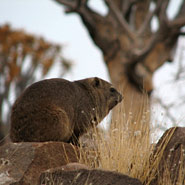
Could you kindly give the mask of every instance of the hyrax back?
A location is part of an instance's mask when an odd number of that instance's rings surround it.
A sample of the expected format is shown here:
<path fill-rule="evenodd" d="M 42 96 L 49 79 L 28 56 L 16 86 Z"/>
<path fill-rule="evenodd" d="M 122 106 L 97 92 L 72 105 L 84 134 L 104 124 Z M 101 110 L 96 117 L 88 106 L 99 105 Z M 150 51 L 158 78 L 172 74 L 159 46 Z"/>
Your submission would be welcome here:
<path fill-rule="evenodd" d="M 15 102 L 12 108 L 11 117 L 11 122 L 10 137 L 13 142 L 20 142 L 24 141 L 31 142 L 56 141 L 73 142 L 77 142 L 79 137 L 91 127 L 95 124 L 96 125 L 102 120 L 117 103 L 121 102 L 122 98 L 121 94 L 117 92 L 117 90 L 113 88 L 111 84 L 99 78 L 95 77 L 72 82 L 62 79 L 57 78 L 40 81 L 33 84 L 27 88 Z"/>

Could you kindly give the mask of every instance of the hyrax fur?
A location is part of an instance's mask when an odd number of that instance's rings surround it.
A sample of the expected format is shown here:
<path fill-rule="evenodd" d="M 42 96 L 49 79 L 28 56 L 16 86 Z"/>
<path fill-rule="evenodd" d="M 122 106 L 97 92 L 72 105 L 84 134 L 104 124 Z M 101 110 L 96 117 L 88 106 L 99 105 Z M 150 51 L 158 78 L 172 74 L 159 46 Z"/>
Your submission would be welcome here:
<path fill-rule="evenodd" d="M 99 78 L 95 77 L 93 78 L 89 78 L 72 82 L 62 79 L 57 78 L 44 80 L 37 82 L 26 88 L 19 98 L 15 102 L 12 108 L 11 117 L 11 122 L 10 137 L 13 142 L 34 142 L 55 141 L 59 141 L 77 143 L 79 136 L 86 132 L 91 127 L 101 122 L 111 109 L 119 103 L 122 99 L 122 95 L 109 83 Z"/>

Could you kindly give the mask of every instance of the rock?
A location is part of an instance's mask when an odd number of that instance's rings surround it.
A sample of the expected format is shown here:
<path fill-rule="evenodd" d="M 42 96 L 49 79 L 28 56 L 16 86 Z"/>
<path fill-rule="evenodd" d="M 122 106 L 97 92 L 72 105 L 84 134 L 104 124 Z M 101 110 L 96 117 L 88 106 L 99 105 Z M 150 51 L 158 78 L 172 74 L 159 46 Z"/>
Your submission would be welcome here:
<path fill-rule="evenodd" d="M 60 167 L 68 163 L 73 162 L 78 162 L 78 152 L 77 148 L 72 145 L 67 143 L 57 142 L 53 142 L 31 143 L 32 142 L 24 143 L 12 143 L 10 142 L 0 147 L 0 184 L 3 185 L 13 184 L 22 185 L 32 185 L 37 184 L 40 174 L 45 171 L 51 168 Z"/>
<path fill-rule="evenodd" d="M 82 164 L 75 162 L 73 163 L 68 163 L 68 164 L 61 167 L 51 169 L 47 170 L 47 172 L 51 172 L 50 173 L 54 171 L 59 170 L 69 171 L 83 169 L 91 169 L 89 167 L 83 164 Z"/>
<path fill-rule="evenodd" d="M 132 178 L 126 175 L 121 174 L 116 172 L 106 171 L 94 169 L 95 170 L 79 169 L 81 170 L 69 171 L 58 170 L 51 172 L 53 173 L 47 172 L 46 172 L 41 175 L 39 184 L 47 185 L 54 184 L 71 185 L 69 184 L 78 185 L 125 185 L 142 185 L 142 184 L 138 179 Z"/>
<path fill-rule="evenodd" d="M 155 178 L 151 181 L 150 185 L 166 184 L 181 185 L 185 185 L 185 127 L 174 127 L 169 129 L 163 134 L 163 135 L 157 144 L 153 155 L 152 158 L 153 162 L 158 160 L 154 160 L 158 158 L 159 161 L 157 171 Z"/>
<path fill-rule="evenodd" d="M 82 169 L 91 169 L 89 167 L 83 164 L 75 162 L 71 163 L 69 163 L 63 166 L 59 167 L 52 168 L 45 171 L 42 173 L 52 173 L 56 171 L 70 171 Z"/>

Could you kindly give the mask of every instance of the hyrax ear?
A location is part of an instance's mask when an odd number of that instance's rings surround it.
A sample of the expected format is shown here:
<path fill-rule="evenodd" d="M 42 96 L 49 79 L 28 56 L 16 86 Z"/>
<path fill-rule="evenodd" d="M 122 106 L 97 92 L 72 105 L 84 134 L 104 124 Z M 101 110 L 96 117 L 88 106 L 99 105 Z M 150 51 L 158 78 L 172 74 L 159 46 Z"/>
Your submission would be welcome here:
<path fill-rule="evenodd" d="M 100 82 L 99 78 L 95 77 L 93 81 L 93 86 L 95 87 L 99 87 L 100 86 Z"/>

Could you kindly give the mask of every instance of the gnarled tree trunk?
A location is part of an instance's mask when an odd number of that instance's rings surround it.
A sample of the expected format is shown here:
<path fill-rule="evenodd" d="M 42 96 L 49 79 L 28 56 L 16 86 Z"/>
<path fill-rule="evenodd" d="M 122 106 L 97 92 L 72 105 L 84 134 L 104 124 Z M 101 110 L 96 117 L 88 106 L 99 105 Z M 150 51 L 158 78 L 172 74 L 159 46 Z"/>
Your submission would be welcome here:
<path fill-rule="evenodd" d="M 104 56 L 104 60 L 108 68 L 112 82 L 117 88 L 123 88 L 124 99 L 126 114 L 130 111 L 136 114 L 140 111 L 141 105 L 144 102 L 143 97 L 143 92 L 146 92 L 149 96 L 153 89 L 152 80 L 153 72 L 167 61 L 172 61 L 172 52 L 177 42 L 178 37 L 182 34 L 181 29 L 185 24 L 185 1 L 183 0 L 178 12 L 173 20 L 169 20 L 166 12 L 170 1 L 168 0 L 103 0 L 108 8 L 108 12 L 106 16 L 101 15 L 91 9 L 88 5 L 88 0 L 54 0 L 57 2 L 65 6 L 67 13 L 77 13 L 81 18 L 95 44 L 102 50 Z M 157 30 L 153 31 L 151 27 L 151 20 L 155 17 L 158 21 L 159 25 Z M 153 10 L 150 8 L 153 4 Z"/>

